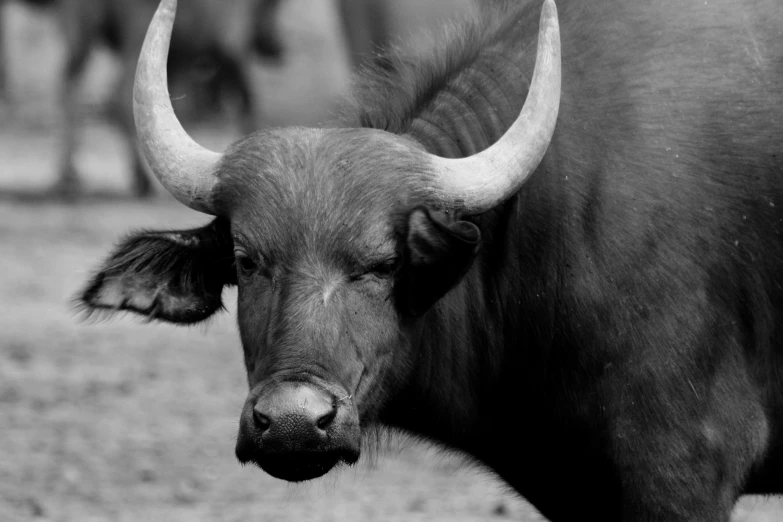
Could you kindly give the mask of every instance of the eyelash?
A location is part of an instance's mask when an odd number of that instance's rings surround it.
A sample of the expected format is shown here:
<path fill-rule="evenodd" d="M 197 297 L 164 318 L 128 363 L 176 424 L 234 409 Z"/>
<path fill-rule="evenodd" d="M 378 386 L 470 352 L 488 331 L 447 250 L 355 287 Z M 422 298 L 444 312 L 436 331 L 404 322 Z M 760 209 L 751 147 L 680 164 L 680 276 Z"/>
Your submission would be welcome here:
<path fill-rule="evenodd" d="M 239 256 L 239 266 L 241 271 L 246 272 L 251 272 L 256 270 L 257 265 L 250 257 L 244 256 Z"/>
<path fill-rule="evenodd" d="M 387 279 L 393 276 L 399 268 L 400 260 L 397 256 L 377 263 L 372 265 L 363 272 L 351 275 L 351 280 L 361 280 L 364 276 L 372 274 L 379 279 Z M 259 269 L 259 265 L 253 257 L 247 254 L 245 250 L 241 249 L 235 249 L 234 253 L 235 257 L 235 264 L 240 275 L 244 277 L 249 277 Z"/>
<path fill-rule="evenodd" d="M 388 279 L 394 275 L 399 267 L 399 258 L 391 258 L 375 264 L 371 266 L 363 272 L 351 276 L 351 279 L 358 280 L 366 275 L 371 274 L 380 279 Z"/>
<path fill-rule="evenodd" d="M 244 277 L 248 277 L 258 270 L 259 264 L 254 260 L 252 256 L 248 255 L 244 250 L 238 249 L 234 250 L 235 259 L 235 263 L 240 274 Z"/>

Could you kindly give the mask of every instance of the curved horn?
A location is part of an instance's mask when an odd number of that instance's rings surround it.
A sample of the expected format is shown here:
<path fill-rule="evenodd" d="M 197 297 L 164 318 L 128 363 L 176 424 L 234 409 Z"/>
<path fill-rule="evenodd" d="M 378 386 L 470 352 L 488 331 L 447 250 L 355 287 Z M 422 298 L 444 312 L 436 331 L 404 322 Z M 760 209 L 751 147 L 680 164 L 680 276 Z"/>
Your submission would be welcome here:
<path fill-rule="evenodd" d="M 210 214 L 215 214 L 211 204 L 211 192 L 216 182 L 215 171 L 221 155 L 197 144 L 183 129 L 174 112 L 168 91 L 166 65 L 177 4 L 177 0 L 162 0 L 148 28 L 137 67 L 133 95 L 133 106 L 136 129 L 142 151 L 151 169 L 160 182 L 177 200 L 195 210 Z"/>
<path fill-rule="evenodd" d="M 470 157 L 454 159 L 431 156 L 436 175 L 434 191 L 435 198 L 447 207 L 458 207 L 468 213 L 475 214 L 486 211 L 514 195 L 535 170 L 541 161 L 550 143 L 554 130 L 559 108 L 561 85 L 561 56 L 558 17 L 554 0 L 545 0 L 540 19 L 536 63 L 530 88 L 524 105 L 517 119 L 497 142 L 483 151 Z"/>

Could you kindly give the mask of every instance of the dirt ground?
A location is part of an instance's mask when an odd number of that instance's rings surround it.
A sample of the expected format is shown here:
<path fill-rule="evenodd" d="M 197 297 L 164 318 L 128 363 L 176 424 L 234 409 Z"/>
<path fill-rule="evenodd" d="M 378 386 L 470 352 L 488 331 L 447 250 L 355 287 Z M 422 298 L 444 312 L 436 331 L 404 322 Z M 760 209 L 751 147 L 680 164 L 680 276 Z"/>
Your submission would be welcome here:
<path fill-rule="evenodd" d="M 0 521 L 276 521 L 417 521 L 542 520 L 539 514 L 487 471 L 445 451 L 399 437 L 379 454 L 355 467 L 303 486 L 292 486 L 251 467 L 240 467 L 233 454 L 239 412 L 247 392 L 233 309 L 234 293 L 227 292 L 228 311 L 205 326 L 186 328 L 149 324 L 127 317 L 99 323 L 81 321 L 69 301 L 116 239 L 132 228 L 194 226 L 208 219 L 163 197 L 141 203 L 122 197 L 128 185 L 124 145 L 115 131 L 99 119 L 92 118 L 83 136 L 78 162 L 88 188 L 117 196 L 95 197 L 69 204 L 34 198 L 18 199 L 18 190 L 38 194 L 54 180 L 58 128 L 54 119 L 53 80 L 58 51 L 50 22 L 11 6 L 14 104 L 0 109 Z M 346 65 L 339 56 L 340 39 L 329 32 L 331 13 L 320 12 L 324 24 L 303 29 L 292 7 L 286 22 L 292 25 L 300 59 L 287 70 L 258 70 L 259 79 L 265 81 L 268 124 L 288 122 L 307 123 L 328 117 L 331 99 L 347 85 Z M 783 519 L 783 502 L 746 497 L 735 513 L 734 522 L 770 522 Z M 88 102 L 105 96 L 113 65 L 108 57 L 99 55 L 86 87 Z M 218 149 L 233 138 L 230 130 L 210 128 L 196 131 L 197 139 Z M 316 0 L 296 0 L 299 9 L 308 4 L 318 14 Z M 17 54 L 26 41 L 35 59 Z M 306 78 L 287 90 L 283 88 L 291 78 Z"/>

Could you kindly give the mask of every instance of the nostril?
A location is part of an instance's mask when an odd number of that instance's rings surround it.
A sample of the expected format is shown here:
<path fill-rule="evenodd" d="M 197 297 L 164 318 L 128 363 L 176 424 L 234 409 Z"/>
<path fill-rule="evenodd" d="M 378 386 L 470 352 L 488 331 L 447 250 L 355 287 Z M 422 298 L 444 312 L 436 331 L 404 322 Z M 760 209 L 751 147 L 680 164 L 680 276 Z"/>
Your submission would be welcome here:
<path fill-rule="evenodd" d="M 318 419 L 316 423 L 317 427 L 321 430 L 326 430 L 330 426 L 336 415 L 337 411 L 336 409 L 332 409 L 330 412 L 322 416 Z"/>
<path fill-rule="evenodd" d="M 269 417 L 256 409 L 254 409 L 253 413 L 256 426 L 261 432 L 263 432 L 269 429 L 271 425 L 271 421 Z"/>

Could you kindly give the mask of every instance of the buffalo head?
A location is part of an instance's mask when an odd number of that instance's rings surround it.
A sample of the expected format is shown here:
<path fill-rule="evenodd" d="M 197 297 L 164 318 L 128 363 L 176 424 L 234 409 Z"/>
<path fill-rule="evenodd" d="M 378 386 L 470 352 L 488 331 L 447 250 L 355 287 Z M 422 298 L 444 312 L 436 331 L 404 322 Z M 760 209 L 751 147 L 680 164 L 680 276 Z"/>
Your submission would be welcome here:
<path fill-rule="evenodd" d="M 241 462 L 253 462 L 276 477 L 296 481 L 319 477 L 340 462 L 353 463 L 359 456 L 362 430 L 381 419 L 397 395 L 402 394 L 417 363 L 420 333 L 428 314 L 438 314 L 438 301 L 461 281 L 479 251 L 481 232 L 468 216 L 488 210 L 513 195 L 538 165 L 551 139 L 558 108 L 560 85 L 559 42 L 556 12 L 552 0 L 544 3 L 535 72 L 527 100 L 518 119 L 497 143 L 477 155 L 462 159 L 445 159 L 431 155 L 412 139 L 377 130 L 284 128 L 251 134 L 220 154 L 201 148 L 186 134 L 173 114 L 166 85 L 165 60 L 177 0 L 163 0 L 150 26 L 138 66 L 134 97 L 135 118 L 141 147 L 154 173 L 170 193 L 189 207 L 218 217 L 208 226 L 195 230 L 140 233 L 123 242 L 84 291 L 81 301 L 90 309 L 128 310 L 170 322 L 195 323 L 220 310 L 223 285 L 238 285 L 238 320 L 250 390 L 241 416 L 236 453 Z"/>

